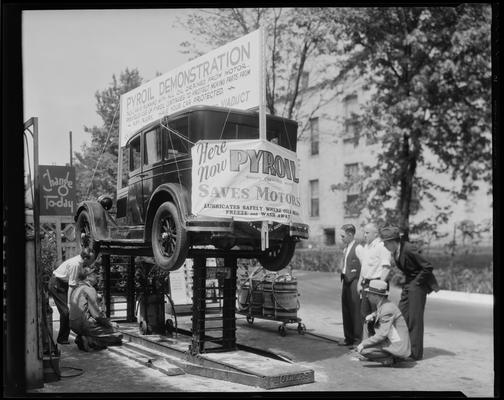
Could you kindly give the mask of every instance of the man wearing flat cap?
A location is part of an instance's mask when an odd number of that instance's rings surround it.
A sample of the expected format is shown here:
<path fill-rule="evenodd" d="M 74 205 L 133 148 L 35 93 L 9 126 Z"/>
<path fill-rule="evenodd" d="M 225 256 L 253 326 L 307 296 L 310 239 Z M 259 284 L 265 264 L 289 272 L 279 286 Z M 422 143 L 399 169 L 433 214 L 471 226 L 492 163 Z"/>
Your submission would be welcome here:
<path fill-rule="evenodd" d="M 399 308 L 403 315 L 409 330 L 411 342 L 411 357 L 417 360 L 423 359 L 424 312 L 427 294 L 440 289 L 433 273 L 433 268 L 430 262 L 423 257 L 412 244 L 406 241 L 401 241 L 398 227 L 389 226 L 381 229 L 380 234 L 385 247 L 390 251 L 395 261 L 397 266 L 405 274 L 405 283 L 403 287 L 399 304 Z"/>
<path fill-rule="evenodd" d="M 379 362 L 386 366 L 390 366 L 402 359 L 405 359 L 410 356 L 411 349 L 409 333 L 407 325 L 398 307 L 393 303 L 388 300 L 387 282 L 380 280 L 373 280 L 365 290 L 371 305 L 377 310 L 366 318 L 374 317 L 374 335 L 367 338 L 366 329 L 364 331 L 364 340 L 357 346 L 356 351 L 367 360 Z"/>

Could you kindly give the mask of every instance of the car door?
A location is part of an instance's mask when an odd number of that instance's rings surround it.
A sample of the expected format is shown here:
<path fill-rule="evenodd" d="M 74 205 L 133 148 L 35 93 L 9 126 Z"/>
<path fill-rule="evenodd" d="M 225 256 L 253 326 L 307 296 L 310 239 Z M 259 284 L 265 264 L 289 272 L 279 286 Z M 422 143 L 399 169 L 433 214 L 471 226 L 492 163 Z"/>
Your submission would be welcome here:
<path fill-rule="evenodd" d="M 131 140 L 129 148 L 129 179 L 128 183 L 127 220 L 128 225 L 143 225 L 143 196 L 142 179 L 143 175 L 142 166 L 142 151 L 143 145 L 141 140 L 143 135 L 139 135 Z"/>
<path fill-rule="evenodd" d="M 162 145 L 162 138 L 160 128 L 157 127 L 145 132 L 144 139 L 143 161 L 142 170 L 143 211 L 146 212 L 150 198 L 155 189 L 163 182 L 163 168 Z"/>

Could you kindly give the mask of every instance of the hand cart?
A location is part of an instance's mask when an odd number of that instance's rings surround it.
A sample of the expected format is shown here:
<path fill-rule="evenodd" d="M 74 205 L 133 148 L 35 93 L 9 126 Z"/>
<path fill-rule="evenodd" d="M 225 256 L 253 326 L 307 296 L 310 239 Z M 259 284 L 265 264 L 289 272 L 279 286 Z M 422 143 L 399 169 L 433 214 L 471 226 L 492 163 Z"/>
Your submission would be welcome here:
<path fill-rule="evenodd" d="M 278 329 L 281 336 L 286 336 L 287 332 L 286 327 L 287 324 L 298 324 L 297 330 L 299 334 L 304 335 L 306 331 L 306 326 L 302 323 L 302 319 L 297 317 L 297 312 L 300 307 L 298 298 L 297 283 L 290 274 L 284 275 L 279 275 L 276 273 L 271 273 L 266 275 L 265 279 L 261 281 L 252 279 L 262 271 L 262 266 L 250 274 L 248 278 L 242 282 L 239 288 L 239 303 L 237 314 L 245 315 L 247 321 L 251 326 L 254 322 L 255 318 L 281 322 Z"/>

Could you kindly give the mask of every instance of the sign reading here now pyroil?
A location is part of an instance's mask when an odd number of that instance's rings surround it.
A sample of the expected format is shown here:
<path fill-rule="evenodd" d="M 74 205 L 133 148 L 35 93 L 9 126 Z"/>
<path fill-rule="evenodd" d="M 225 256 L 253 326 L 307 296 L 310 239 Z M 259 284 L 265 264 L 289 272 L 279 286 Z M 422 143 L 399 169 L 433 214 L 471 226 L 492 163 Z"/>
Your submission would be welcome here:
<path fill-rule="evenodd" d="M 128 139 L 137 131 L 148 124 L 164 116 L 177 112 L 194 105 L 205 105 L 243 109 L 249 109 L 259 106 L 260 96 L 260 70 L 261 58 L 260 31 L 258 30 L 168 72 L 122 95 L 120 101 L 120 130 L 121 146 L 125 145 Z"/>
<path fill-rule="evenodd" d="M 261 221 L 265 220 L 287 224 L 301 222 L 301 202 L 299 190 L 299 160 L 294 152 L 267 141 L 257 140 L 198 141 L 192 148 L 192 214 L 196 215 L 216 217 L 231 217 L 238 221 Z"/>

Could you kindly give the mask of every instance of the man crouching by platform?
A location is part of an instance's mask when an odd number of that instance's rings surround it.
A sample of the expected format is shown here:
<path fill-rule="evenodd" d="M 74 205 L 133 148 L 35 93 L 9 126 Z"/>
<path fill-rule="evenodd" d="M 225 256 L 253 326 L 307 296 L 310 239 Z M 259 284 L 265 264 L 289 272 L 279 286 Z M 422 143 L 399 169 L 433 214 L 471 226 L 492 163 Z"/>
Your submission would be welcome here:
<path fill-rule="evenodd" d="M 97 277 L 95 273 L 86 276 L 86 273 L 79 273 L 77 277 L 78 282 L 76 287 L 70 295 L 70 327 L 77 336 L 75 342 L 80 350 L 87 351 L 106 349 L 108 345 L 122 345 L 122 335 L 117 329 L 117 324 L 110 321 L 101 310 L 98 304 L 98 296 L 94 286 L 97 282 Z"/>
<path fill-rule="evenodd" d="M 390 366 L 399 360 L 409 358 L 411 351 L 411 346 L 408 328 L 404 319 L 400 311 L 396 305 L 388 300 L 387 282 L 379 280 L 372 280 L 366 289 L 371 305 L 377 310 L 366 317 L 366 321 L 374 319 L 374 336 L 368 337 L 367 329 L 363 329 L 364 340 L 357 346 L 356 351 L 360 353 L 366 360 L 380 362 L 385 366 Z"/>

